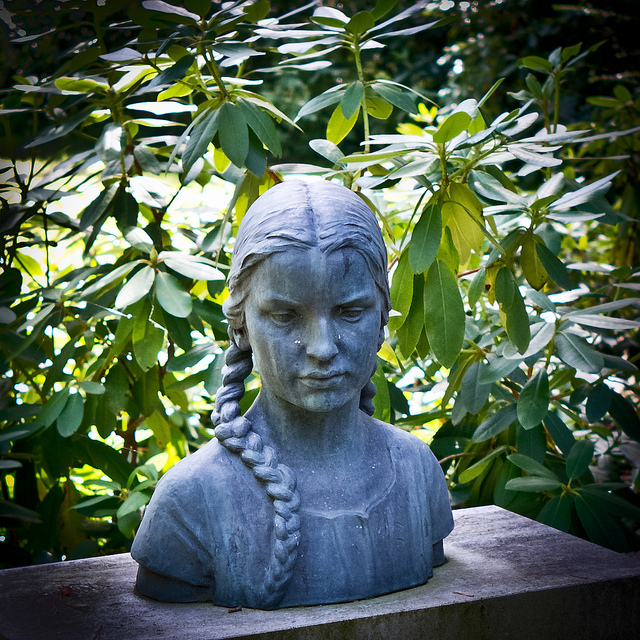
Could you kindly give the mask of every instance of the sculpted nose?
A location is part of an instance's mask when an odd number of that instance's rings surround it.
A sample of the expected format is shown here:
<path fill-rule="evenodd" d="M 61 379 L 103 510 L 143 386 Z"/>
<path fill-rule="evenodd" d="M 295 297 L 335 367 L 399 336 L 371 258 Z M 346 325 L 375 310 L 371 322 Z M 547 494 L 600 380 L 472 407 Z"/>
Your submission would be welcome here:
<path fill-rule="evenodd" d="M 309 357 L 318 360 L 326 361 L 332 359 L 338 352 L 338 347 L 336 343 L 336 338 L 331 324 L 328 320 L 321 318 L 317 318 L 312 324 L 306 350 Z"/>

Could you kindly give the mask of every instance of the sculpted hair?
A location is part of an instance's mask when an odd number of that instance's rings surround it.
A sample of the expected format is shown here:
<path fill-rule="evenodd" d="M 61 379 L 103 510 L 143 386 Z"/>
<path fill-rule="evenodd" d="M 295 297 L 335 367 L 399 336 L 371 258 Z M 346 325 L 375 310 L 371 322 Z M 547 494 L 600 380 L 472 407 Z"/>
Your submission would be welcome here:
<path fill-rule="evenodd" d="M 275 608 L 284 595 L 296 563 L 300 524 L 297 512 L 301 503 L 293 470 L 278 461 L 276 450 L 265 444 L 251 426 L 250 421 L 240 415 L 239 403 L 244 394 L 244 382 L 253 369 L 251 351 L 240 349 L 238 336 L 245 331 L 244 304 L 249 292 L 252 272 L 270 255 L 292 249 L 304 250 L 314 247 L 328 253 L 347 248 L 355 250 L 362 256 L 382 298 L 380 344 L 391 306 L 387 276 L 386 248 L 374 214 L 362 199 L 347 188 L 324 181 L 310 183 L 288 182 L 275 186 L 257 199 L 244 216 L 237 235 L 228 282 L 229 295 L 223 306 L 229 327 L 230 345 L 223 370 L 223 384 L 216 394 L 216 409 L 212 417 L 216 436 L 222 446 L 239 457 L 265 489 L 274 506 L 274 537 L 272 554 L 259 595 L 263 608 Z M 375 387 L 370 380 L 361 392 L 360 408 L 371 416 L 374 412 L 373 401 Z"/>

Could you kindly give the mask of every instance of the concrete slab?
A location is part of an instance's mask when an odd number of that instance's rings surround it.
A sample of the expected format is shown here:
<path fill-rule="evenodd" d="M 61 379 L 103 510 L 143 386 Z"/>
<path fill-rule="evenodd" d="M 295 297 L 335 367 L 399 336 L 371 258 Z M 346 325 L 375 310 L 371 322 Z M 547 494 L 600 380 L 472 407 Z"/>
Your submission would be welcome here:
<path fill-rule="evenodd" d="M 423 586 L 372 599 L 344 604 L 285 609 L 269 612 L 246 609 L 236 612 L 206 604 L 161 604 L 133 594 L 136 565 L 128 554 L 0 571 L 0 640 L 212 640 L 231 638 L 330 640 L 361 638 L 376 640 L 436 638 L 440 640 L 517 638 L 521 640 L 640 638 L 640 561 L 596 546 L 494 506 L 454 511 L 456 528 L 446 542 L 447 564 L 436 569 L 434 578 Z"/>

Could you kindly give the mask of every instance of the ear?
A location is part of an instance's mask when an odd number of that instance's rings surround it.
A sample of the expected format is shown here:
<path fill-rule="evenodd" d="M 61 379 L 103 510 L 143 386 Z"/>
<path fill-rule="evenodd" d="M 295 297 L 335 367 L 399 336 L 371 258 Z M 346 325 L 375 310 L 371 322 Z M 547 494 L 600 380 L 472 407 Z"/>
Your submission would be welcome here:
<path fill-rule="evenodd" d="M 251 347 L 245 327 L 238 329 L 232 329 L 230 332 L 231 338 L 238 348 L 244 351 L 250 351 Z"/>

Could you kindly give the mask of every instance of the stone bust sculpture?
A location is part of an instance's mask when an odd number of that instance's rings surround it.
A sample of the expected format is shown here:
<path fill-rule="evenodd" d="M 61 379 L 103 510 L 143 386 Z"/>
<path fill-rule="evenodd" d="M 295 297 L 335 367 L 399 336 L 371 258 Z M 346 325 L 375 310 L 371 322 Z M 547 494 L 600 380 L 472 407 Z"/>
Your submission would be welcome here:
<path fill-rule="evenodd" d="M 160 480 L 130 551 L 139 565 L 137 591 L 156 600 L 179 602 L 208 601 L 224 606 L 246 606 L 266 609 L 347 601 L 369 597 L 422 584 L 432 576 L 434 566 L 444 562 L 443 540 L 454 527 L 444 476 L 429 447 L 413 435 L 372 418 L 375 387 L 371 381 L 390 308 L 385 246 L 374 214 L 358 196 L 344 187 L 325 182 L 285 182 L 267 191 L 250 208 L 240 225 L 234 249 L 224 310 L 229 326 L 230 344 L 213 417 L 216 438 L 180 462 Z M 244 382 L 255 366 L 261 380 L 261 391 L 244 417 L 239 414 Z"/>

